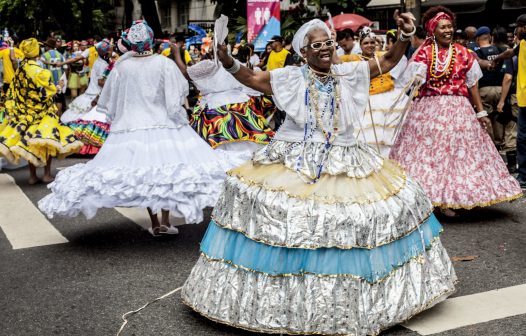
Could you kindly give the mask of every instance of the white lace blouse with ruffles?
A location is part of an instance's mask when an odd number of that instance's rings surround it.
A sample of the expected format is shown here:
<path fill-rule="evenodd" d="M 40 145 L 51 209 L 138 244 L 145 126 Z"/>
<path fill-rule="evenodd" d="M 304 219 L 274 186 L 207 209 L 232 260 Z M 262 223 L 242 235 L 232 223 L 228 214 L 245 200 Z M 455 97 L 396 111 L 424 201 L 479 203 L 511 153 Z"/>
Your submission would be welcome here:
<path fill-rule="evenodd" d="M 278 108 L 287 113 L 286 120 L 275 135 L 275 139 L 291 142 L 302 142 L 304 137 L 304 126 L 307 119 L 307 111 L 305 103 L 305 91 L 307 87 L 307 81 L 301 67 L 288 66 L 270 72 L 271 76 L 271 83 L 274 101 Z M 339 133 L 333 145 L 351 146 L 356 143 L 353 133 L 353 125 L 364 112 L 368 101 L 370 80 L 370 70 L 367 62 L 349 62 L 333 66 L 333 71 L 337 74 L 341 84 L 341 92 L 339 126 Z M 324 143 L 325 139 L 319 127 L 317 127 L 311 141 Z"/>
<path fill-rule="evenodd" d="M 111 132 L 131 131 L 137 129 L 162 128 L 177 128 L 188 123 L 187 115 L 183 106 L 185 97 L 188 95 L 189 89 L 188 83 L 175 63 L 166 57 L 158 55 L 143 57 L 132 57 L 116 64 L 109 76 L 99 99 L 97 110 L 107 115 L 112 123 Z"/>
<path fill-rule="evenodd" d="M 220 65 L 216 66 L 214 62 L 210 60 L 204 60 L 188 68 L 188 74 L 199 91 L 201 95 L 200 101 L 201 105 L 205 105 L 212 109 L 229 104 L 243 103 L 249 100 L 249 96 L 243 92 L 243 85 L 239 82 Z"/>

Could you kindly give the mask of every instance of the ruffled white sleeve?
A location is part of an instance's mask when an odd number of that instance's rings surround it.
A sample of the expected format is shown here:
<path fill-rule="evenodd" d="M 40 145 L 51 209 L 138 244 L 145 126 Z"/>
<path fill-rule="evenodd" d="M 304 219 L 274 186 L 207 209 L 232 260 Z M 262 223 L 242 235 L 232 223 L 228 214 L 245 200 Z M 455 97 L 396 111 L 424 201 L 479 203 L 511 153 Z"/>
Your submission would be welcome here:
<path fill-rule="evenodd" d="M 400 74 L 397 78 L 396 76 L 395 85 L 398 88 L 405 88 L 408 84 L 420 85 L 424 84 L 426 80 L 427 72 L 427 66 L 424 62 L 420 62 L 410 61 L 407 65 L 400 73 Z"/>
<path fill-rule="evenodd" d="M 470 88 L 474 86 L 483 75 L 479 64 L 477 60 L 474 60 L 471 67 L 467 73 L 466 76 L 466 84 L 468 88 Z"/>
<path fill-rule="evenodd" d="M 302 124 L 304 120 L 305 91 L 306 87 L 301 68 L 294 66 L 287 66 L 287 67 L 276 69 L 270 72 L 272 92 L 273 100 L 278 108 L 283 111 L 297 123 Z"/>
<path fill-rule="evenodd" d="M 166 64 L 164 75 L 164 91 L 166 107 L 169 118 L 175 121 L 179 124 L 187 124 L 188 121 L 185 109 L 183 107 L 185 100 L 189 93 L 189 86 L 188 82 L 179 69 L 172 61 Z"/>
<path fill-rule="evenodd" d="M 408 61 L 406 57 L 404 56 L 402 56 L 402 57 L 395 67 L 389 72 L 392 78 L 396 79 L 400 78 L 403 74 L 404 71 L 408 65 Z"/>
<path fill-rule="evenodd" d="M 359 62 L 347 62 L 340 64 L 334 66 L 334 70 L 339 76 L 342 88 L 341 92 L 342 106 L 342 115 L 341 117 L 344 124 L 355 125 L 362 115 L 365 110 L 368 103 L 369 96 L 370 76 L 370 71 L 368 62 L 364 61 Z"/>
<path fill-rule="evenodd" d="M 116 67 L 114 67 L 106 80 L 101 92 L 97 105 L 97 111 L 104 114 L 108 117 L 108 121 L 111 123 L 115 117 L 117 106 L 117 100 L 114 96 L 116 93 L 116 84 L 118 83 L 119 77 L 118 71 Z"/>

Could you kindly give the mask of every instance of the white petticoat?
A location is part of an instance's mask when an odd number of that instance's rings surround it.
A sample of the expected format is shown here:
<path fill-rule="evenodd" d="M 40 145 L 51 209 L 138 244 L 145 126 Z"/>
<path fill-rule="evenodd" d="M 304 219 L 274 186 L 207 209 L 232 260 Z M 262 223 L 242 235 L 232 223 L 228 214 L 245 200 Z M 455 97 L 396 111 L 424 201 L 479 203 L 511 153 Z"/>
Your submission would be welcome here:
<path fill-rule="evenodd" d="M 103 113 L 97 111 L 97 106 L 95 106 L 91 108 L 91 110 L 82 116 L 81 119 L 87 121 L 97 121 L 101 122 L 108 123 L 108 117 Z"/>
<path fill-rule="evenodd" d="M 229 162 L 230 166 L 235 167 L 239 166 L 249 160 L 253 158 L 254 152 L 264 147 L 266 145 L 256 143 L 249 141 L 240 141 L 227 143 L 222 144 L 215 148 L 215 151 Z"/>
<path fill-rule="evenodd" d="M 86 164 L 77 164 L 58 173 L 54 182 L 48 186 L 53 192 L 38 202 L 39 207 L 49 218 L 56 214 L 66 216 L 75 216 L 82 212 L 88 219 L 93 217 L 99 208 L 127 207 L 150 208 L 156 213 L 162 210 L 170 210 L 173 216 L 185 218 L 186 223 L 198 223 L 203 221 L 203 208 L 214 206 L 220 194 L 226 171 L 233 166 L 217 153 L 188 126 L 177 128 L 155 128 L 110 134 L 97 156 Z"/>
<path fill-rule="evenodd" d="M 62 115 L 60 119 L 61 123 L 69 123 L 82 118 L 86 113 L 90 112 L 93 108 L 91 104 L 93 100 L 98 96 L 96 95 L 84 93 L 76 98 L 69 104 L 68 108 Z M 104 119 L 103 122 L 107 122 Z"/>
<path fill-rule="evenodd" d="M 355 131 L 355 136 L 357 140 L 366 142 L 379 152 L 383 157 L 388 158 L 390 150 L 396 138 L 396 131 L 403 120 L 404 114 L 403 112 L 410 99 L 399 89 L 388 91 L 370 96 L 368 105 L 364 114 L 360 119 Z"/>

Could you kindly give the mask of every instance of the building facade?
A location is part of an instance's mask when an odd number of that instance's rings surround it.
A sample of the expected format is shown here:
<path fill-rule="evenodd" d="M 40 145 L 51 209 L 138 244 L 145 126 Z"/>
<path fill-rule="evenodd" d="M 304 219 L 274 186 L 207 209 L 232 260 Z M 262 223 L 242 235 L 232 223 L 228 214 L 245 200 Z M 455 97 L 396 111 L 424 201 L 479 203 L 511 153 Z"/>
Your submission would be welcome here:
<path fill-rule="evenodd" d="M 204 28 L 209 28 L 212 26 L 215 19 L 215 10 L 217 5 L 209 0 L 158 0 L 157 2 L 161 26 L 163 31 L 174 32 L 182 32 L 187 30 L 187 25 L 191 23 L 199 25 Z"/>

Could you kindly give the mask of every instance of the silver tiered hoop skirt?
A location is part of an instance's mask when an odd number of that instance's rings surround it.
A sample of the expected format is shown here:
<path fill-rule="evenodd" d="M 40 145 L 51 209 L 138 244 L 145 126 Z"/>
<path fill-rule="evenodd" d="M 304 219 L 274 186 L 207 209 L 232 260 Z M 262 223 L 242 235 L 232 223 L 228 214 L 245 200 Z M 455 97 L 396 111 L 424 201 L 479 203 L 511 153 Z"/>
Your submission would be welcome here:
<path fill-rule="evenodd" d="M 183 301 L 191 308 L 209 319 L 232 326 L 257 332 L 291 334 L 370 335 L 400 323 L 443 300 L 454 291 L 455 273 L 449 258 L 440 241 L 441 226 L 432 213 L 433 207 L 420 186 L 408 177 L 395 162 L 383 159 L 370 147 L 360 144 L 346 147 L 332 146 L 324 166 L 324 173 L 316 184 L 308 185 L 295 171 L 297 157 L 303 152 L 302 174 L 312 176 L 317 168 L 311 163 L 321 161 L 323 144 L 309 143 L 305 148 L 297 143 L 277 141 L 256 153 L 252 161 L 230 171 L 201 246 L 201 255 L 184 286 L 182 294 Z"/>

